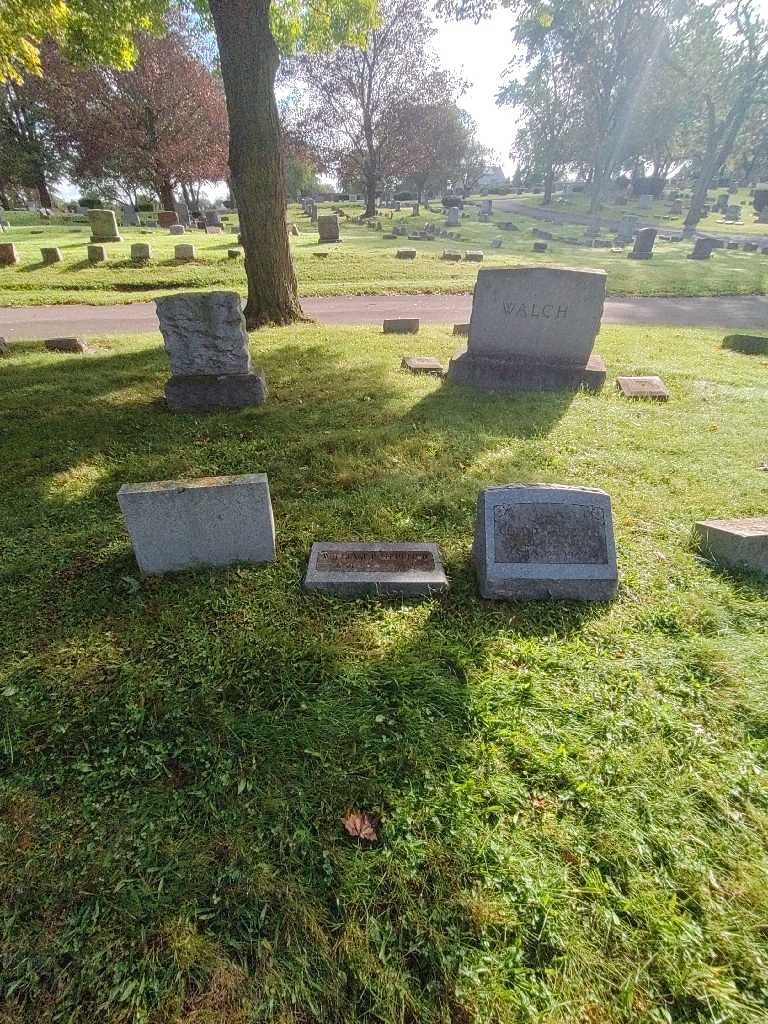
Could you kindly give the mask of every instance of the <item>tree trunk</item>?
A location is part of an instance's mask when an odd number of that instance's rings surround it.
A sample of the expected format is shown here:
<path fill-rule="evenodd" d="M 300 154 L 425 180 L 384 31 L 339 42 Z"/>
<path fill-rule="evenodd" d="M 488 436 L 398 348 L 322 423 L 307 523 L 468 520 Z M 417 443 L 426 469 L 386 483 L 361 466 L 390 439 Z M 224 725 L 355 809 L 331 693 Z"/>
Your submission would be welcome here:
<path fill-rule="evenodd" d="M 49 209 L 53 208 L 53 201 L 47 182 L 44 172 L 40 172 L 37 179 L 36 185 L 39 195 L 39 199 L 41 207 Z"/>
<path fill-rule="evenodd" d="M 365 176 L 365 184 L 366 206 L 364 216 L 368 218 L 376 216 L 376 202 L 377 180 L 374 174 L 370 173 Z"/>
<path fill-rule="evenodd" d="M 545 176 L 544 185 L 544 194 L 541 205 L 549 205 L 552 200 L 552 195 L 555 175 L 554 166 L 551 164 Z"/>
<path fill-rule="evenodd" d="M 291 256 L 286 223 L 286 191 L 279 122 L 273 84 L 279 63 L 279 54 L 270 26 L 270 0 L 209 0 L 218 41 L 222 75 L 229 115 L 230 141 L 229 163 L 245 253 L 248 295 L 245 313 L 247 325 L 251 330 L 267 324 L 287 324 L 303 318 Z"/>
<path fill-rule="evenodd" d="M 191 209 L 194 205 L 190 191 L 185 183 L 181 183 L 181 189 L 183 201 L 187 208 Z"/>
<path fill-rule="evenodd" d="M 171 183 L 168 179 L 164 179 L 160 184 L 158 188 L 158 194 L 162 209 L 166 211 L 173 211 L 175 201 L 173 187 Z"/>

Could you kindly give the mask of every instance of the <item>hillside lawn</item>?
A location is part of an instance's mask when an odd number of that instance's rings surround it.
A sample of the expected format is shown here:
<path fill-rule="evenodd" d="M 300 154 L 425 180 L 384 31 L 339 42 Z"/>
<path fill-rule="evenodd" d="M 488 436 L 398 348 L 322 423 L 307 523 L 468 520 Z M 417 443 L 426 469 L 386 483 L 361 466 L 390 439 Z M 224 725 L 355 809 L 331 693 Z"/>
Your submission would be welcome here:
<path fill-rule="evenodd" d="M 611 376 L 602 394 L 489 396 L 398 370 L 403 350 L 449 357 L 457 347 L 446 326 L 403 340 L 371 330 L 304 326 L 253 335 L 253 362 L 265 368 L 271 392 L 264 407 L 204 417 L 168 415 L 160 400 L 169 369 L 157 335 L 99 341 L 88 356 L 53 355 L 38 344 L 17 344 L 0 365 L 3 454 L 0 482 L 0 1021 L 4 1024 L 248 1024 L 764 1024 L 768 1016 L 768 590 L 765 579 L 718 570 L 691 546 L 691 527 L 698 518 L 766 514 L 768 360 L 720 349 L 721 331 L 605 327 L 597 342 Z M 469 559 L 476 496 L 482 487 L 513 481 L 548 481 L 605 488 L 612 495 L 621 574 L 620 595 L 611 605 L 480 601 Z M 279 540 L 276 564 L 144 579 L 138 573 L 114 497 L 121 483 L 263 471 L 269 475 Z M 453 587 L 441 600 L 341 601 L 300 591 L 310 545 L 318 539 L 437 540 Z M 617 395 L 612 377 L 629 372 L 662 374 L 672 394 L 668 404 L 631 404 Z M 350 808 L 381 816 L 380 839 L 364 848 L 346 835 L 340 819 Z"/>
<path fill-rule="evenodd" d="M 479 223 L 477 207 L 468 206 L 459 241 L 384 240 L 382 236 L 399 219 L 412 231 L 424 226 L 429 220 L 444 224 L 444 216 L 425 212 L 417 219 L 404 212 L 382 217 L 385 231 L 379 233 L 350 221 L 361 212 L 361 206 L 343 205 L 351 219 L 341 221 L 342 243 L 319 246 L 317 230 L 296 206 L 288 211 L 301 233 L 291 242 L 301 295 L 380 294 L 435 292 L 460 293 L 473 289 L 479 264 L 470 262 L 450 263 L 440 258 L 444 250 L 483 249 L 485 267 L 556 263 L 569 266 L 604 268 L 608 273 L 609 295 L 647 296 L 765 294 L 768 289 L 768 256 L 737 251 L 719 251 L 706 263 L 686 259 L 693 243 L 657 242 L 651 261 L 628 260 L 629 248 L 620 253 L 551 241 L 545 254 L 532 253 L 532 229 L 542 224 L 524 216 L 496 211 L 490 224 Z M 223 235 L 208 235 L 196 230 L 176 238 L 163 229 L 121 228 L 124 242 L 107 245 L 108 264 L 90 266 L 85 255 L 91 232 L 85 224 L 32 225 L 32 216 L 23 214 L 1 240 L 15 242 L 21 262 L 15 267 L 0 268 L 0 306 L 14 306 L 68 303 L 109 304 L 143 301 L 181 289 L 234 289 L 246 292 L 243 259 L 229 260 L 227 250 L 238 245 L 230 226 Z M 130 262 L 130 245 L 138 240 L 152 245 L 153 261 L 143 266 Z M 173 250 L 178 242 L 193 242 L 198 259 L 193 263 L 176 263 Z M 58 265 L 43 267 L 39 250 L 42 246 L 59 246 L 65 259 Z M 418 257 L 412 262 L 395 258 L 399 247 L 416 247 Z M 564 237 L 581 237 L 582 227 L 549 226 Z M 517 232 L 501 230 L 499 225 L 510 220 L 522 229 Z M 490 248 L 494 238 L 503 240 L 500 251 Z"/>

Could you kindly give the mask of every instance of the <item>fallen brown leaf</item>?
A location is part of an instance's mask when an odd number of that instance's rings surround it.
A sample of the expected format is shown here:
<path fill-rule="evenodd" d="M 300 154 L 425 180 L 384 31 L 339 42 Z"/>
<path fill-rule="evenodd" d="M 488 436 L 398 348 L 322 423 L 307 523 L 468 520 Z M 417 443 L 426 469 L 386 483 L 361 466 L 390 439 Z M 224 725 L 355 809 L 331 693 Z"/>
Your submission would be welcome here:
<path fill-rule="evenodd" d="M 346 831 L 350 836 L 370 842 L 375 842 L 378 838 L 377 828 L 379 820 L 365 812 L 349 811 L 342 820 Z"/>

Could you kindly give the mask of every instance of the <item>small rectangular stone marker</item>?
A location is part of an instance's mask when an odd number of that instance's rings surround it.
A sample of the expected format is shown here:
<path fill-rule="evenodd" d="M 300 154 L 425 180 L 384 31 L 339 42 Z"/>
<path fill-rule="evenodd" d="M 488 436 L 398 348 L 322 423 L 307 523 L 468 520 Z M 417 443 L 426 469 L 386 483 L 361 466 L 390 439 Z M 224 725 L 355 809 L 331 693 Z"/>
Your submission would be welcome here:
<path fill-rule="evenodd" d="M 96 264 L 106 262 L 107 258 L 106 250 L 104 246 L 99 244 L 89 244 L 87 248 L 87 258 L 89 263 Z"/>
<path fill-rule="evenodd" d="M 625 397 L 632 399 L 647 399 L 659 401 L 668 401 L 669 394 L 661 378 L 657 376 L 618 376 L 616 381 L 617 387 Z"/>
<path fill-rule="evenodd" d="M 159 574 L 206 566 L 224 566 L 241 562 L 259 564 L 273 561 L 275 557 L 275 531 L 268 481 L 265 474 L 248 474 L 239 476 L 210 477 L 187 481 L 164 481 L 122 485 L 118 493 L 118 500 L 140 570 L 145 574 Z"/>
<path fill-rule="evenodd" d="M 176 261 L 194 261 L 196 257 L 195 247 L 191 244 L 183 243 L 175 246 L 174 254 Z"/>
<path fill-rule="evenodd" d="M 396 258 L 400 259 L 407 260 L 415 259 L 417 254 L 417 250 L 413 248 L 399 248 L 396 253 Z"/>
<path fill-rule="evenodd" d="M 469 337 L 470 325 L 469 323 L 463 323 L 461 324 L 454 324 L 453 329 L 453 335 L 456 336 Z"/>
<path fill-rule="evenodd" d="M 328 243 L 336 243 L 340 241 L 339 226 L 339 217 L 335 214 L 318 216 L 317 222 L 319 238 L 319 242 L 323 244 Z"/>
<path fill-rule="evenodd" d="M 383 322 L 383 333 L 388 334 L 414 334 L 418 333 L 420 324 L 419 318 L 395 318 L 393 319 L 385 319 Z"/>
<path fill-rule="evenodd" d="M 53 338 L 45 340 L 44 345 L 49 351 L 65 353 L 84 353 L 89 351 L 87 344 L 77 337 L 63 337 L 59 338 Z"/>
<path fill-rule="evenodd" d="M 171 224 L 169 227 L 169 234 L 173 236 L 178 236 L 186 234 L 186 229 L 185 225 L 181 224 Z"/>
<path fill-rule="evenodd" d="M 533 243 L 532 251 L 538 253 L 543 253 L 547 251 L 548 247 L 547 242 L 539 241 Z"/>
<path fill-rule="evenodd" d="M 304 584 L 304 589 L 321 591 L 342 596 L 379 595 L 426 596 L 446 591 L 448 584 L 437 545 L 430 543 L 333 543 L 322 542 L 313 544 Z"/>
<path fill-rule="evenodd" d="M 695 531 L 700 548 L 703 553 L 719 564 L 732 568 L 768 575 L 768 517 L 715 520 L 707 520 L 696 523 Z"/>
<path fill-rule="evenodd" d="M 467 250 L 464 254 L 464 260 L 470 262 L 482 262 L 484 258 L 484 253 L 479 250 Z"/>
<path fill-rule="evenodd" d="M 722 347 L 746 354 L 768 354 L 768 336 L 746 335 L 735 334 L 724 337 L 722 343 Z"/>
<path fill-rule="evenodd" d="M 205 232 L 209 235 L 219 235 L 223 233 L 223 227 L 215 225 L 206 225 Z"/>
<path fill-rule="evenodd" d="M 460 226 L 461 214 L 458 207 L 450 207 L 447 212 L 446 227 L 456 227 Z"/>
<path fill-rule="evenodd" d="M 150 262 L 152 254 L 150 245 L 146 243 L 135 243 L 131 245 L 131 261 L 140 263 Z"/>
<path fill-rule="evenodd" d="M 430 374 L 439 376 L 443 376 L 445 372 L 443 365 L 434 357 L 429 356 L 411 355 L 402 357 L 401 368 L 409 371 L 415 374 Z"/>
<path fill-rule="evenodd" d="M 46 247 L 41 249 L 41 257 L 43 265 L 51 265 L 62 261 L 62 257 L 61 250 L 56 247 Z"/>
<path fill-rule="evenodd" d="M 456 262 L 461 261 L 462 257 L 460 252 L 448 250 L 444 250 L 441 258 L 446 261 Z"/>
<path fill-rule="evenodd" d="M 473 555 L 481 595 L 488 599 L 511 600 L 559 599 L 606 602 L 616 596 L 618 577 L 610 498 L 606 492 L 595 489 L 545 484 L 514 484 L 482 490 L 478 498 Z"/>
<path fill-rule="evenodd" d="M 119 242 L 122 240 L 117 227 L 117 223 L 114 211 L 110 209 L 89 209 L 87 215 L 91 229 L 91 243 Z"/>
<path fill-rule="evenodd" d="M 0 266 L 11 266 L 18 263 L 18 258 L 15 244 L 11 243 L 0 243 Z"/>

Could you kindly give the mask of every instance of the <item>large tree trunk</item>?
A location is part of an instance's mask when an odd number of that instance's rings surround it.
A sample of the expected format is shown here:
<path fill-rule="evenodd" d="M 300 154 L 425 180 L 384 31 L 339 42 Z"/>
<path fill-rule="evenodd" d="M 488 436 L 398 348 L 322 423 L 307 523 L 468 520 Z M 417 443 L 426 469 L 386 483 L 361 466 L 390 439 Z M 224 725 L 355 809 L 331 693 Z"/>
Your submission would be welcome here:
<path fill-rule="evenodd" d="M 49 209 L 53 208 L 53 201 L 44 172 L 40 172 L 36 184 L 37 190 L 39 194 L 39 199 L 41 207 Z"/>
<path fill-rule="evenodd" d="M 166 211 L 173 211 L 175 202 L 173 187 L 171 183 L 168 179 L 164 179 L 160 184 L 158 190 L 158 194 L 162 209 Z"/>
<path fill-rule="evenodd" d="M 375 217 L 376 213 L 376 203 L 377 181 L 375 174 L 367 173 L 365 179 L 366 208 L 364 215 L 367 218 Z"/>
<path fill-rule="evenodd" d="M 545 177 L 544 184 L 544 193 L 541 205 L 549 205 L 552 200 L 552 195 L 555 175 L 554 166 L 550 165 Z"/>
<path fill-rule="evenodd" d="M 209 0 L 218 40 L 221 68 L 229 115 L 232 188 L 237 205 L 246 263 L 248 298 L 245 310 L 246 324 L 251 330 L 270 323 L 287 324 L 302 318 L 286 225 L 285 179 L 280 140 L 280 127 L 274 91 L 274 82 L 279 63 L 279 53 L 270 26 L 270 0 Z"/>
<path fill-rule="evenodd" d="M 685 221 L 685 227 L 695 227 L 701 218 L 702 208 L 706 200 L 707 191 L 715 175 L 719 172 L 731 155 L 740 130 L 745 121 L 752 102 L 752 93 L 745 89 L 737 99 L 726 118 L 719 128 L 715 128 L 713 104 L 708 99 L 709 126 L 707 151 Z"/>

